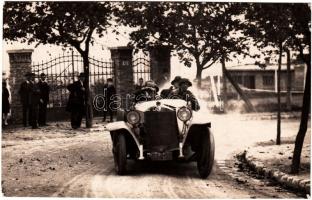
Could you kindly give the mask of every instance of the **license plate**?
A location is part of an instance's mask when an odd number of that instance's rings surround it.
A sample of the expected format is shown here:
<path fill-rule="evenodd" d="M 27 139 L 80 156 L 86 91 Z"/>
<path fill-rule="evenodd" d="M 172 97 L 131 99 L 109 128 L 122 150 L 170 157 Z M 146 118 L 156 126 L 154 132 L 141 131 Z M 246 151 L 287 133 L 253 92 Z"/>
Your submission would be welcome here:
<path fill-rule="evenodd" d="M 172 160 L 172 152 L 162 152 L 164 153 L 158 152 L 151 152 L 153 153 L 149 153 L 150 158 L 153 160 L 157 160 L 161 161 L 168 160 Z"/>

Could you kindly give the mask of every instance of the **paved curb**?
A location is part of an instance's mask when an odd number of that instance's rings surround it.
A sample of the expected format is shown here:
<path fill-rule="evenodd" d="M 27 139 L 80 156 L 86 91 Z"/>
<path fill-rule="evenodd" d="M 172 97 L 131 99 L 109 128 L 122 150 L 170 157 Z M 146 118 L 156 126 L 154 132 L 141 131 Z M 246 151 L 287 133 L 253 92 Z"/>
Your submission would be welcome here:
<path fill-rule="evenodd" d="M 281 171 L 268 168 L 261 162 L 259 161 L 254 157 L 250 155 L 248 155 L 248 151 L 245 150 L 243 154 L 238 155 L 242 158 L 242 161 L 246 163 L 249 167 L 257 173 L 257 174 L 262 175 L 268 178 L 270 178 L 276 181 L 283 186 L 284 186 L 310 194 L 310 179 L 300 179 L 294 176 L 281 172 Z"/>
<path fill-rule="evenodd" d="M 241 115 L 244 116 L 246 119 L 251 120 L 270 120 L 277 119 L 277 113 L 267 113 L 263 112 L 265 113 L 257 113 L 249 114 L 249 113 Z M 299 112 L 291 112 L 289 113 L 281 113 L 281 119 L 299 119 L 301 117 L 301 113 Z"/>

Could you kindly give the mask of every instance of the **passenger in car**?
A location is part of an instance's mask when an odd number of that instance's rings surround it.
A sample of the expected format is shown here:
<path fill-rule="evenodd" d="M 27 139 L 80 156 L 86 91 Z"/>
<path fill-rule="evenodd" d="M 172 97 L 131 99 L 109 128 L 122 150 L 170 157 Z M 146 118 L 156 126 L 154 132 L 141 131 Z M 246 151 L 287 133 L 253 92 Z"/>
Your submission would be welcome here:
<path fill-rule="evenodd" d="M 191 103 L 191 106 L 194 111 L 198 111 L 200 108 L 199 104 L 196 98 L 192 93 L 192 92 L 187 89 L 192 86 L 192 83 L 186 78 L 182 78 L 179 82 L 179 86 L 177 94 L 171 94 L 171 96 L 182 99 L 188 102 L 189 103 Z"/>
<path fill-rule="evenodd" d="M 181 80 L 181 76 L 177 76 L 174 78 L 175 79 L 171 81 L 171 85 L 172 85 L 170 88 L 162 90 L 160 96 L 163 98 L 168 98 L 169 96 L 169 94 L 177 94 L 179 86 L 179 81 Z"/>
<path fill-rule="evenodd" d="M 146 101 L 148 101 L 155 100 L 158 95 L 157 96 L 157 91 L 158 93 L 159 89 L 155 82 L 151 80 L 147 81 L 146 81 L 145 85 L 139 90 L 134 93 L 135 97 L 135 102 Z"/>

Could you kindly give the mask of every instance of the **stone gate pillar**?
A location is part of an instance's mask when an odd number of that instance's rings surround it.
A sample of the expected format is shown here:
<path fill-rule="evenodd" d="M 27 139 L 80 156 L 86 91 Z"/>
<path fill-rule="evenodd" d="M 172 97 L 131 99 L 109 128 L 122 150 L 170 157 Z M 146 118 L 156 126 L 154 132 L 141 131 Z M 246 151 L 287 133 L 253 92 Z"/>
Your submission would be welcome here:
<path fill-rule="evenodd" d="M 156 46 L 154 47 L 150 47 L 149 49 L 150 59 L 151 75 L 151 79 L 155 81 L 159 86 L 160 87 L 166 82 L 170 80 L 171 66 L 170 61 L 171 57 L 170 52 L 171 54 L 171 50 L 169 47 L 165 46 Z"/>
<path fill-rule="evenodd" d="M 11 96 L 11 100 L 12 100 L 11 104 L 12 120 L 13 123 L 22 123 L 22 106 L 20 100 L 19 94 L 18 93 L 21 83 L 25 80 L 25 76 L 24 76 L 27 72 L 31 72 L 31 64 L 32 60 L 31 56 L 33 51 L 33 49 L 21 49 L 17 50 L 8 50 L 7 52 L 9 55 L 10 70 L 9 81 Z"/>
<path fill-rule="evenodd" d="M 115 75 L 114 79 L 116 87 L 116 91 L 118 95 L 121 95 L 122 101 L 122 107 L 125 108 L 126 102 L 126 96 L 127 94 L 131 94 L 133 92 L 134 84 L 133 77 L 132 56 L 133 48 L 129 47 L 116 47 L 114 48 L 110 48 L 111 56 L 111 58 L 113 62 L 113 64 Z"/>

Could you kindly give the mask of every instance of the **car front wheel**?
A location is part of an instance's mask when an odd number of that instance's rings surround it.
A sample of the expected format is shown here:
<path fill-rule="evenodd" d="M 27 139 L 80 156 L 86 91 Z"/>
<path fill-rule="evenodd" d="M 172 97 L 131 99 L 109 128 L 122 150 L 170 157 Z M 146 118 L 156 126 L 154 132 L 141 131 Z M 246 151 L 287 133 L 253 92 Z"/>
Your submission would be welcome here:
<path fill-rule="evenodd" d="M 126 143 L 126 139 L 124 134 L 118 134 L 115 141 L 114 150 L 114 155 L 115 169 L 117 174 L 122 175 L 126 173 L 127 160 Z"/>
<path fill-rule="evenodd" d="M 207 132 L 203 133 L 202 134 L 202 138 L 199 150 L 198 151 L 197 162 L 197 166 L 200 177 L 204 179 L 208 177 L 212 170 L 213 165 L 214 161 L 214 155 L 215 149 L 214 138 L 212 133 L 209 128 L 206 128 Z"/>

